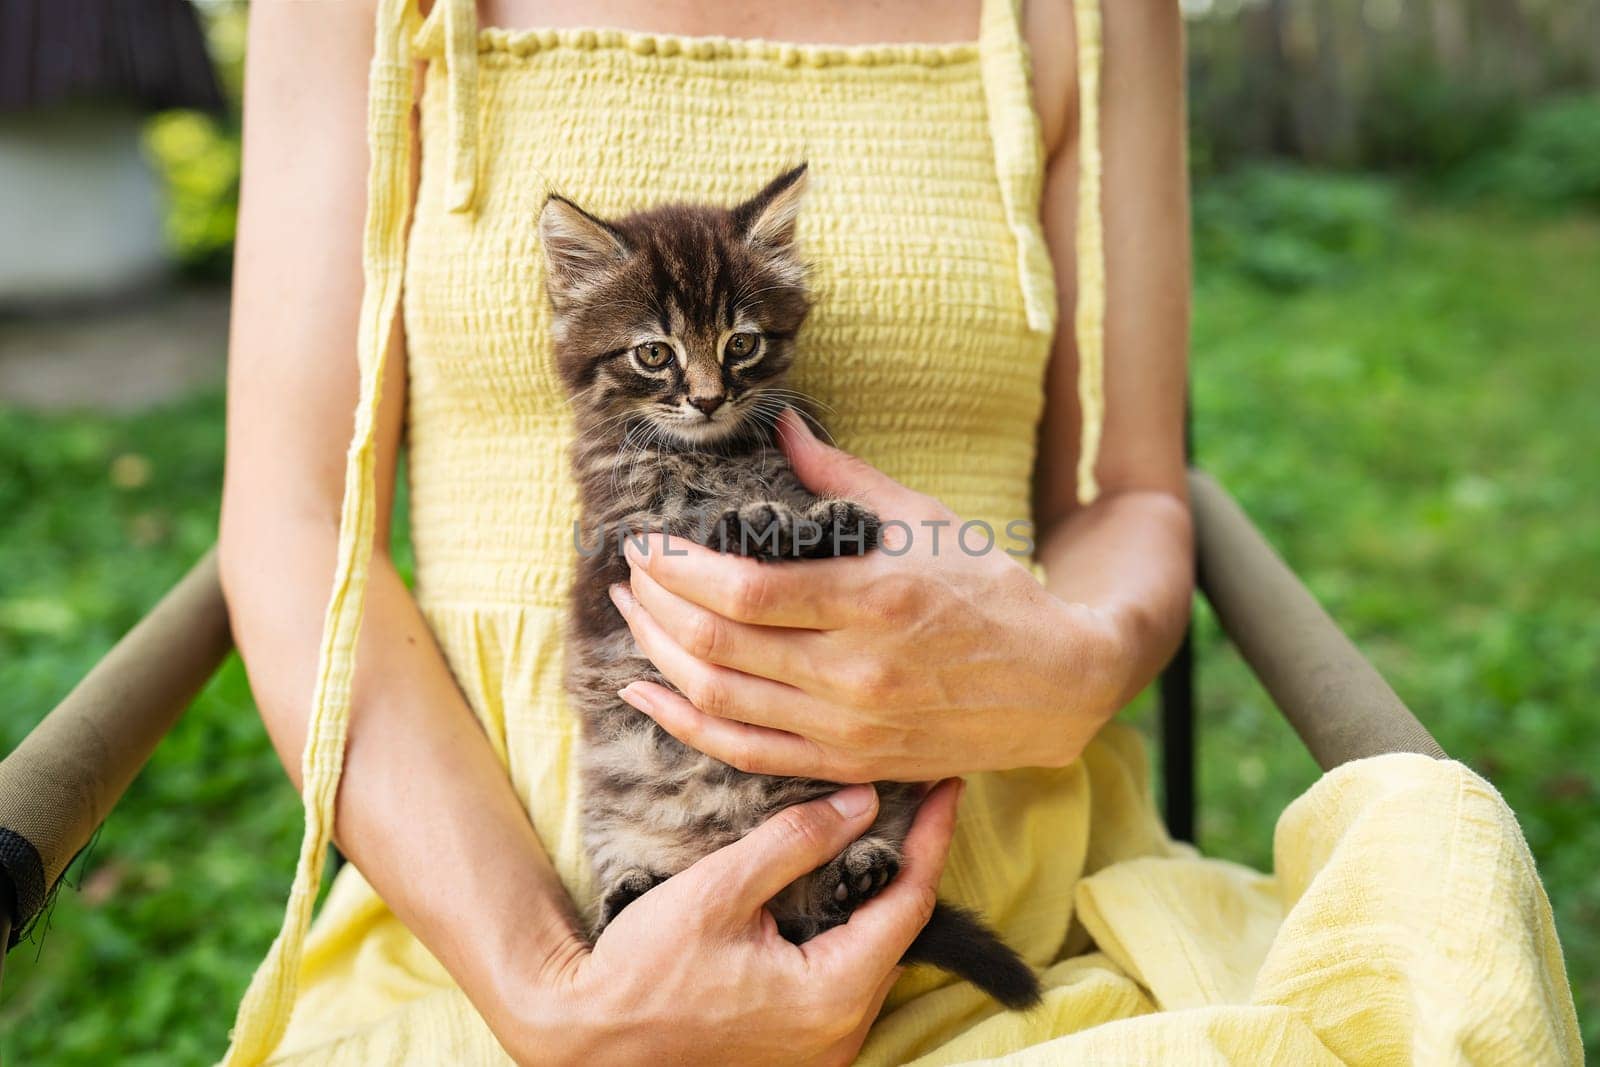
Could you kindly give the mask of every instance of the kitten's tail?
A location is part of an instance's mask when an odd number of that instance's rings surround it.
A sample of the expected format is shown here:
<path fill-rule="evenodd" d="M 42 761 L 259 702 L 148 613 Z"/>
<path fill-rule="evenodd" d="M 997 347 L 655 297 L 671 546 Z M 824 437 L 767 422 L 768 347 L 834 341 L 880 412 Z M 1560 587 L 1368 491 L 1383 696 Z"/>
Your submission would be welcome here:
<path fill-rule="evenodd" d="M 1042 999 L 1038 977 L 1019 956 L 971 912 L 963 908 L 940 901 L 936 905 L 929 921 L 901 959 L 904 964 L 924 963 L 940 968 L 969 981 L 1009 1009 L 1024 1009 L 1035 1005 Z"/>

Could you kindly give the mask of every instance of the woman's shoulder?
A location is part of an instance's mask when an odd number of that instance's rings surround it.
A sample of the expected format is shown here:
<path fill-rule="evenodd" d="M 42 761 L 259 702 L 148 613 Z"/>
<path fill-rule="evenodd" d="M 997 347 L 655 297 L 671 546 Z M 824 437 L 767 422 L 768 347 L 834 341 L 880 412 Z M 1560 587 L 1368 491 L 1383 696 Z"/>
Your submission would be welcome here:
<path fill-rule="evenodd" d="M 1039 112 L 1047 154 L 1053 156 L 1071 136 L 1076 126 L 1078 42 L 1074 14 L 1075 0 L 1022 0 L 1023 32 L 1031 54 L 1035 108 Z M 1119 50 L 1136 47 L 1157 54 L 1165 54 L 1165 43 L 1182 34 L 1180 6 L 1173 0 L 1098 0 L 1102 18 L 1106 76 L 1114 77 Z"/>
<path fill-rule="evenodd" d="M 1024 0 L 1022 7 L 1022 31 L 1030 52 L 1034 106 L 1039 115 L 1047 155 L 1054 155 L 1075 124 L 1072 119 L 1077 99 L 1077 36 L 1074 24 L 1073 0 Z"/>

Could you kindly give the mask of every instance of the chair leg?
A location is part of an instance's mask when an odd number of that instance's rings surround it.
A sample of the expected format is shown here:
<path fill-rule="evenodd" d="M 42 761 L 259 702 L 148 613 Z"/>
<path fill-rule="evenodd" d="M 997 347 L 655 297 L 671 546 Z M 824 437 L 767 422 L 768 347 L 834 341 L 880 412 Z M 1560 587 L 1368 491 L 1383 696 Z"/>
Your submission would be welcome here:
<path fill-rule="evenodd" d="M 1161 676 L 1159 686 L 1161 721 L 1162 771 L 1167 825 L 1172 838 L 1192 843 L 1195 839 L 1195 747 L 1194 668 L 1191 625 L 1186 631 L 1179 648 Z"/>
<path fill-rule="evenodd" d="M 1195 843 L 1196 770 L 1193 636 L 1194 626 L 1191 614 L 1178 649 L 1161 675 L 1159 687 L 1161 718 L 1162 773 L 1168 833 L 1176 840 Z M 1184 452 L 1187 464 L 1193 465 L 1195 453 L 1192 395 L 1186 393 L 1184 411 Z"/>
<path fill-rule="evenodd" d="M 9 877 L 4 872 L 0 872 L 0 978 L 3 978 L 3 967 L 5 956 L 11 946 L 10 942 L 15 912 L 15 893 Z"/>

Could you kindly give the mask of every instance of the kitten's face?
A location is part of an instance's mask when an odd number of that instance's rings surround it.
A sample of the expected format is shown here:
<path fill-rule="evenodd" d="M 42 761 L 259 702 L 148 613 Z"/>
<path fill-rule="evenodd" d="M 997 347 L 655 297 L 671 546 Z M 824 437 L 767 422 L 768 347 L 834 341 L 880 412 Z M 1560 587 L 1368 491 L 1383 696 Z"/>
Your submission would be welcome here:
<path fill-rule="evenodd" d="M 582 433 L 688 448 L 711 447 L 771 425 L 783 407 L 781 383 L 792 359 L 793 340 L 809 309 L 804 268 L 794 252 L 794 228 L 806 180 L 804 165 L 779 177 L 749 201 L 733 209 L 673 205 L 607 222 L 556 196 L 549 199 L 541 215 L 540 230 L 547 263 L 558 369 L 573 395 Z"/>

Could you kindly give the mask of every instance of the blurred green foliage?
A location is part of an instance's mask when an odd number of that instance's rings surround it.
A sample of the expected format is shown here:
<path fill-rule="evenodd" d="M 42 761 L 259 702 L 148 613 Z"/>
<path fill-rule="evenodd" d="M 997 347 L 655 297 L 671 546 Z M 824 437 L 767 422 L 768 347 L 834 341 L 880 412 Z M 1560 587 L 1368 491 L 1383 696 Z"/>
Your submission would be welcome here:
<path fill-rule="evenodd" d="M 1393 184 L 1372 176 L 1312 172 L 1285 166 L 1255 165 L 1201 183 L 1194 191 L 1192 206 L 1196 257 L 1209 267 L 1283 292 L 1329 282 L 1381 256 L 1389 244 L 1396 218 L 1397 195 Z"/>
<path fill-rule="evenodd" d="M 1321 167 L 1397 170 L 1436 177 L 1502 145 L 1522 110 L 1553 94 L 1600 88 L 1600 11 L 1591 0 L 1181 0 L 1187 19 L 1188 84 L 1194 159 L 1206 174 L 1268 157 Z"/>
<path fill-rule="evenodd" d="M 1600 94 L 1557 97 L 1543 102 L 1522 113 L 1508 142 L 1472 161 L 1460 175 L 1462 187 L 1471 192 L 1487 194 L 1506 202 L 1546 210 L 1577 208 L 1600 209 Z"/>
<path fill-rule="evenodd" d="M 241 130 L 237 105 L 242 96 L 243 69 L 247 24 L 247 5 L 231 0 L 209 0 L 197 5 L 205 28 L 211 57 L 225 95 L 234 105 L 227 114 L 217 116 L 185 111 L 164 112 L 149 119 L 145 133 L 145 149 L 160 179 L 166 196 L 165 226 L 167 242 L 179 270 L 186 276 L 206 279 L 225 278 L 230 274 L 239 195 Z"/>
<path fill-rule="evenodd" d="M 204 278 L 227 277 L 230 272 L 240 185 L 239 128 L 235 120 L 218 118 L 195 112 L 173 111 L 153 117 L 146 127 L 145 142 L 161 176 L 168 201 L 164 219 L 167 240 L 180 269 L 189 276 Z"/>
<path fill-rule="evenodd" d="M 1591 490 L 1600 434 L 1593 294 L 1600 290 L 1600 218 L 1553 219 L 1428 206 L 1394 187 L 1273 171 L 1208 191 L 1197 284 L 1193 386 L 1200 460 L 1231 486 L 1309 583 L 1452 752 L 1491 776 L 1520 816 L 1554 902 L 1591 1053 L 1600 1055 L 1600 796 L 1600 738 L 1590 706 L 1600 688 L 1599 498 Z M 297 801 L 273 754 L 234 661 L 167 741 L 73 874 L 50 923 L 11 955 L 0 1016 L 0 1062 L 27 1064 L 208 1064 L 220 1053 L 236 1002 L 279 920 L 300 832 Z M 18 712 L 0 721 L 0 746 L 10 748 L 213 539 L 224 440 L 218 396 L 135 417 L 0 415 L 0 645 L 0 689 Z M 1202 842 L 1209 852 L 1269 868 L 1275 815 L 1316 777 L 1313 764 L 1203 610 L 1200 615 Z M 1242 245 L 1278 232 L 1305 250 L 1313 268 L 1262 267 Z M 1130 715 L 1149 725 L 1148 702 Z"/>
<path fill-rule="evenodd" d="M 1359 159 L 1364 166 L 1391 171 L 1402 171 L 1434 178 L 1444 177 L 1473 160 L 1502 146 L 1511 135 L 1521 106 L 1509 93 L 1489 82 L 1451 78 L 1421 57 L 1396 57 L 1377 71 L 1368 106 L 1362 108 L 1358 119 Z"/>
<path fill-rule="evenodd" d="M 1192 205 L 1196 257 L 1204 266 L 1282 293 L 1330 283 L 1368 269 L 1390 253 L 1402 213 L 1428 201 L 1443 201 L 1459 208 L 1546 213 L 1600 209 L 1600 94 L 1553 97 L 1515 116 L 1491 148 L 1479 144 L 1463 154 L 1441 148 L 1434 155 L 1418 154 L 1403 183 L 1377 173 L 1312 170 L 1280 162 L 1247 163 L 1195 183 Z"/>

